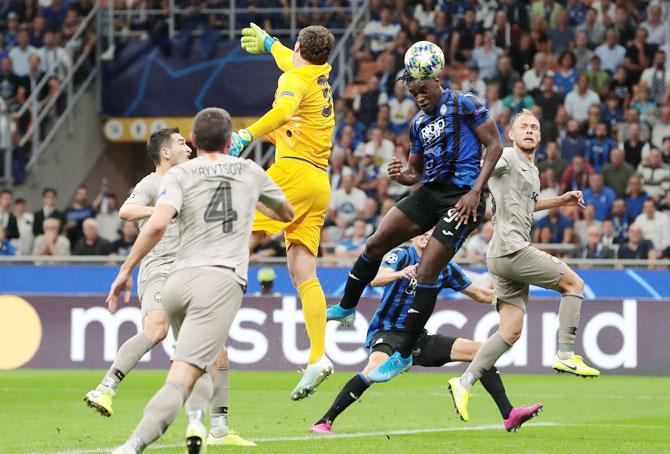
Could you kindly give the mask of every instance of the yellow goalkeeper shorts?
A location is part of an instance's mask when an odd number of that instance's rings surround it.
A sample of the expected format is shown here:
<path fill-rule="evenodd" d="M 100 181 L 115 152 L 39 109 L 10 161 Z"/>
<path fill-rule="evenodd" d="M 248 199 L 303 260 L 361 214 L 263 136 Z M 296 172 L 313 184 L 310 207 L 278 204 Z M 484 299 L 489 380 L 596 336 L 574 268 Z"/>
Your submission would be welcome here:
<path fill-rule="evenodd" d="M 282 157 L 266 171 L 271 179 L 281 188 L 295 212 L 294 220 L 288 223 L 274 220 L 257 211 L 254 220 L 252 230 L 265 232 L 268 236 L 284 231 L 287 249 L 293 244 L 303 244 L 317 257 L 321 233 L 329 205 L 331 192 L 329 179 L 327 171 L 307 161 L 298 158 Z"/>

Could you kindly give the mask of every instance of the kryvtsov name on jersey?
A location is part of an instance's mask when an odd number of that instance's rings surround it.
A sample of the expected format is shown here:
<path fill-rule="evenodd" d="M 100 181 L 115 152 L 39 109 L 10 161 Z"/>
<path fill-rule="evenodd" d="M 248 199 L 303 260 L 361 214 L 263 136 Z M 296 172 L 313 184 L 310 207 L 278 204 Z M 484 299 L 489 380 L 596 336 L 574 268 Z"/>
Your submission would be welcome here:
<path fill-rule="evenodd" d="M 244 162 L 237 163 L 214 163 L 204 166 L 199 166 L 192 169 L 193 175 L 204 177 L 218 175 L 232 175 L 230 176 L 241 175 L 244 171 L 246 166 Z"/>

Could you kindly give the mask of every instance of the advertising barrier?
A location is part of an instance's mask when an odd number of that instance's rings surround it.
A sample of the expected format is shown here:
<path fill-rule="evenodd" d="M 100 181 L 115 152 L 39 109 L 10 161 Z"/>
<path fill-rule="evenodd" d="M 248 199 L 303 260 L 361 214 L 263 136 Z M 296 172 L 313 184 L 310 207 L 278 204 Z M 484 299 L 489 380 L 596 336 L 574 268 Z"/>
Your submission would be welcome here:
<path fill-rule="evenodd" d="M 12 341 L 0 347 L 0 369 L 25 368 L 108 368 L 121 343 L 141 329 L 141 314 L 136 298 L 113 315 L 108 312 L 104 304 L 104 296 L 0 295 L 4 332 L 3 337 Z M 575 351 L 605 374 L 670 375 L 670 330 L 666 327 L 670 316 L 670 304 L 651 300 L 621 299 L 586 301 L 583 306 Z M 238 369 L 273 370 L 296 370 L 306 363 L 308 355 L 308 341 L 299 301 L 293 296 L 277 297 L 246 297 L 232 328 L 228 344 L 231 367 Z M 511 350 L 500 359 L 497 365 L 505 372 L 534 373 L 552 373 L 551 367 L 557 344 L 559 298 L 533 298 L 530 303 L 523 335 Z M 491 307 L 466 300 L 439 300 L 435 312 L 426 326 L 428 331 L 483 341 L 495 330 L 498 323 L 498 315 Z M 337 370 L 359 370 L 366 361 L 368 352 L 363 346 L 369 321 L 379 300 L 375 298 L 364 298 L 359 305 L 359 312 L 354 328 L 343 328 L 333 321 L 327 325 L 326 350 Z M 140 367 L 167 369 L 174 342 L 171 336 L 143 358 Z M 462 365 L 451 365 L 444 368 L 451 371 L 462 370 Z"/>

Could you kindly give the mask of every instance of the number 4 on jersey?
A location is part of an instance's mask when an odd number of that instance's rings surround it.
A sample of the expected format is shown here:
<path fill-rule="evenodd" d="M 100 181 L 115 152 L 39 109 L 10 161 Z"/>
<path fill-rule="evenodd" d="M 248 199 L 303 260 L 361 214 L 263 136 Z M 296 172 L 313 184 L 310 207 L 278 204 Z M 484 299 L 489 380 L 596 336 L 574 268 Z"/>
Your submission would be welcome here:
<path fill-rule="evenodd" d="M 238 216 L 237 212 L 233 208 L 232 202 L 231 187 L 230 182 L 224 181 L 217 187 L 213 196 L 208 205 L 204 215 L 205 222 L 215 222 L 222 221 L 223 233 L 230 233 L 235 231 L 236 223 Z"/>

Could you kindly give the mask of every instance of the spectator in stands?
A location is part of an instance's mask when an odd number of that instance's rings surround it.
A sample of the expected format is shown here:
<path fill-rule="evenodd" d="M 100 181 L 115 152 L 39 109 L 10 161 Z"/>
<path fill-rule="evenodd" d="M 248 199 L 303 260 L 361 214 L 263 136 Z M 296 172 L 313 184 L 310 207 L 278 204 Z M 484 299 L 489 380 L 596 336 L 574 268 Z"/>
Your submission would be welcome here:
<path fill-rule="evenodd" d="M 0 226 L 0 256 L 12 256 L 16 255 L 16 249 L 10 240 L 7 236 L 7 230 Z"/>
<path fill-rule="evenodd" d="M 494 45 L 494 35 L 490 32 L 485 32 L 484 35 L 482 45 L 473 49 L 471 63 L 475 65 L 479 70 L 480 77 L 485 81 L 491 81 L 495 79 L 497 75 L 498 61 L 500 57 L 504 53 L 502 49 Z"/>
<path fill-rule="evenodd" d="M 626 70 L 623 66 L 619 66 L 616 71 L 613 78 L 610 82 L 608 91 L 618 98 L 619 104 L 622 108 L 628 105 L 631 93 L 631 86 L 628 81 L 628 75 Z"/>
<path fill-rule="evenodd" d="M 631 106 L 640 112 L 640 121 L 644 123 L 650 123 L 654 120 L 657 110 L 656 102 L 649 97 L 649 89 L 645 84 L 641 83 L 633 86 L 633 94 L 631 100 Z"/>
<path fill-rule="evenodd" d="M 97 214 L 96 219 L 98 226 L 100 236 L 110 242 L 116 241 L 119 237 L 119 232 L 122 222 L 119 216 L 118 203 L 116 195 L 105 191 L 101 191 L 100 195 L 94 200 L 92 205 Z"/>
<path fill-rule="evenodd" d="M 626 46 L 635 39 L 636 25 L 633 17 L 628 12 L 624 6 L 617 6 L 615 12 L 615 18 L 613 26 L 617 31 L 619 35 L 619 43 Z"/>
<path fill-rule="evenodd" d="M 379 66 L 381 67 L 381 71 L 377 75 L 379 82 L 380 91 L 384 92 L 388 96 L 392 96 L 398 75 L 399 71 L 395 64 L 395 60 L 392 54 L 389 51 L 382 53 L 378 60 Z"/>
<path fill-rule="evenodd" d="M 360 255 L 364 248 L 367 237 L 367 225 L 363 219 L 356 219 L 353 224 L 352 233 L 350 238 L 342 239 L 335 248 L 335 256 L 348 257 L 354 258 Z"/>
<path fill-rule="evenodd" d="M 34 220 L 33 227 L 33 233 L 35 237 L 43 233 L 43 223 L 45 219 L 51 218 L 62 219 L 62 213 L 56 208 L 57 192 L 54 188 L 45 188 L 42 193 L 42 208 L 39 210 L 33 213 Z"/>
<path fill-rule="evenodd" d="M 67 2 L 63 2 L 60 0 L 52 0 L 48 6 L 42 8 L 41 13 L 47 23 L 51 29 L 60 29 L 66 17 L 68 9 L 68 5 Z"/>
<path fill-rule="evenodd" d="M 570 44 L 575 38 L 575 33 L 574 28 L 570 26 L 568 12 L 564 10 L 558 14 L 556 26 L 551 28 L 549 32 L 549 39 L 552 46 L 552 53 L 559 54 L 570 48 Z"/>
<path fill-rule="evenodd" d="M 594 205 L 595 211 L 595 218 L 600 221 L 602 221 L 609 218 L 611 211 L 611 207 L 616 197 L 615 193 L 612 188 L 603 185 L 603 176 L 594 172 L 589 178 L 589 188 L 583 189 L 583 194 L 585 203 Z"/>
<path fill-rule="evenodd" d="M 628 233 L 628 242 L 626 243 L 618 249 L 617 258 L 622 259 L 636 259 L 651 260 L 656 259 L 658 255 L 654 248 L 652 243 L 648 240 L 644 239 L 642 232 L 639 226 L 635 225 L 630 225 Z"/>
<path fill-rule="evenodd" d="M 402 30 L 400 25 L 392 22 L 392 12 L 390 8 L 384 6 L 380 13 L 379 20 L 373 20 L 367 23 L 363 30 L 363 35 L 365 36 L 369 50 L 374 58 L 383 52 L 390 49 L 396 36 Z"/>
<path fill-rule="evenodd" d="M 33 246 L 32 255 L 37 256 L 69 256 L 71 247 L 69 240 L 64 236 L 60 234 L 60 228 L 61 224 L 59 219 L 51 217 L 44 218 L 42 229 L 40 229 L 43 233 L 36 237 Z"/>
<path fill-rule="evenodd" d="M 642 23 L 641 27 L 647 30 L 648 34 L 647 42 L 660 46 L 670 43 L 670 23 L 666 20 L 662 20 L 662 8 L 660 4 L 661 3 L 653 2 L 649 5 L 647 12 L 648 13 L 647 20 Z"/>
<path fill-rule="evenodd" d="M 587 111 L 587 117 L 586 121 L 582 123 L 582 131 L 583 135 L 587 138 L 587 141 L 595 136 L 597 127 L 602 121 L 602 111 L 600 105 L 595 104 L 589 107 Z"/>
<path fill-rule="evenodd" d="M 574 224 L 574 231 L 581 245 L 586 245 L 588 240 L 587 231 L 588 233 L 589 228 L 594 227 L 600 231 L 602 228 L 602 222 L 595 218 L 596 210 L 595 206 L 591 203 L 587 203 L 587 204 L 583 211 L 584 219 L 577 220 Z"/>
<path fill-rule="evenodd" d="M 470 62 L 467 67 L 468 69 L 468 73 L 467 78 L 463 81 L 462 88 L 463 92 L 471 92 L 480 99 L 484 98 L 486 94 L 487 86 L 485 82 L 480 78 L 479 70 L 475 62 Z"/>
<path fill-rule="evenodd" d="M 547 142 L 546 149 L 546 158 L 538 163 L 538 169 L 542 172 L 548 169 L 552 169 L 553 179 L 556 180 L 562 176 L 564 171 L 567 166 L 567 162 L 561 157 L 561 152 L 556 142 Z"/>
<path fill-rule="evenodd" d="M 81 185 L 75 190 L 72 205 L 67 208 L 63 215 L 64 229 L 71 244 L 74 246 L 82 236 L 83 223 L 85 219 L 95 217 L 95 213 L 88 200 L 89 196 L 87 186 Z"/>
<path fill-rule="evenodd" d="M 575 42 L 572 51 L 576 59 L 575 69 L 580 73 L 586 72 L 591 62 L 593 51 L 589 47 L 589 41 L 588 34 L 584 31 L 579 31 L 576 33 Z"/>
<path fill-rule="evenodd" d="M 616 71 L 616 68 L 623 64 L 626 54 L 626 49 L 618 43 L 618 32 L 614 29 L 608 29 L 606 35 L 606 39 L 604 43 L 595 48 L 595 55 L 601 58 L 603 70 L 608 71 L 612 74 Z"/>
<path fill-rule="evenodd" d="M 544 20 L 553 28 L 555 28 L 558 21 L 558 18 L 563 8 L 556 0 L 536 0 L 532 2 L 530 10 L 530 17 Z"/>
<path fill-rule="evenodd" d="M 387 103 L 388 99 L 387 94 L 379 91 L 379 82 L 376 76 L 371 76 L 367 81 L 365 90 L 354 98 L 353 104 L 353 108 L 363 125 L 367 128 L 375 119 L 377 114 L 378 106 Z"/>
<path fill-rule="evenodd" d="M 670 134 L 663 139 L 663 146 L 661 154 L 662 154 L 662 158 L 663 162 L 667 165 L 670 165 Z"/>
<path fill-rule="evenodd" d="M 20 108 L 26 97 L 25 92 L 25 88 L 21 86 L 19 78 L 13 71 L 12 66 L 12 60 L 8 57 L 3 57 L 0 64 L 2 72 L 0 75 L 0 96 L 4 102 L 6 109 L 11 112 L 16 112 Z"/>
<path fill-rule="evenodd" d="M 418 21 L 420 26 L 423 28 L 428 28 L 432 26 L 435 22 L 435 18 L 439 10 L 438 6 L 434 0 L 422 0 L 416 4 L 413 14 L 413 18 Z"/>
<path fill-rule="evenodd" d="M 462 59 L 469 59 L 473 50 L 478 44 L 478 40 L 480 39 L 481 25 L 476 19 L 476 11 L 469 6 L 465 10 L 462 18 L 458 23 L 452 36 L 451 45 L 447 57 L 453 62 L 457 56 Z M 484 75 L 480 73 L 481 77 L 485 79 Z"/>
<path fill-rule="evenodd" d="M 666 137 L 670 137 L 670 103 L 666 103 L 661 106 L 659 110 L 659 117 L 655 125 L 652 130 L 651 141 L 653 146 L 663 150 L 664 146 L 663 142 Z"/>
<path fill-rule="evenodd" d="M 73 248 L 72 255 L 95 256 L 109 255 L 111 251 L 111 243 L 99 236 L 97 221 L 92 218 L 86 218 L 83 223 L 83 233 L 82 237 L 78 239 Z"/>
<path fill-rule="evenodd" d="M 600 104 L 600 97 L 593 90 L 589 89 L 588 80 L 585 74 L 583 74 L 578 77 L 576 85 L 572 91 L 568 93 L 565 99 L 565 106 L 568 114 L 573 118 L 581 122 L 586 121 L 589 107 Z"/>
<path fill-rule="evenodd" d="M 605 166 L 602 171 L 603 181 L 605 185 L 611 187 L 614 191 L 617 197 L 622 197 L 625 195 L 626 187 L 630 178 L 635 172 L 635 168 L 624 160 L 624 152 L 619 147 L 612 150 L 610 157 L 610 163 Z"/>
<path fill-rule="evenodd" d="M 573 224 L 571 220 L 562 214 L 558 208 L 549 209 L 548 215 L 537 222 L 536 228 L 534 234 L 533 242 L 540 242 L 540 238 L 548 239 L 550 243 L 565 243 L 569 244 L 573 242 Z"/>
<path fill-rule="evenodd" d="M 37 52 L 37 49 L 30 45 L 30 36 L 28 30 L 20 30 L 18 37 L 18 45 L 12 48 L 9 53 L 9 56 L 12 62 L 13 73 L 20 77 L 28 76 L 29 71 L 29 56 Z"/>
<path fill-rule="evenodd" d="M 44 45 L 44 35 L 46 34 L 47 26 L 46 21 L 42 15 L 37 15 L 34 19 L 32 25 L 32 31 L 30 40 L 30 44 L 37 49 Z"/>
<path fill-rule="evenodd" d="M 574 54 L 570 51 L 567 51 L 559 56 L 559 70 L 554 73 L 554 82 L 559 91 L 563 93 L 564 95 L 570 93 L 573 89 L 580 73 L 575 68 L 575 63 L 576 63 Z"/>
<path fill-rule="evenodd" d="M 380 167 L 375 162 L 374 150 L 370 149 L 362 148 L 357 151 L 356 156 L 358 158 L 356 174 L 354 178 L 354 185 L 365 192 L 366 196 L 374 196 L 376 191 L 380 174 Z"/>
<path fill-rule="evenodd" d="M 513 116 L 525 109 L 530 109 L 534 104 L 533 98 L 526 93 L 526 88 L 524 82 L 519 80 L 514 83 L 512 93 L 503 99 L 503 106 L 509 110 L 512 116 Z"/>
<path fill-rule="evenodd" d="M 641 128 L 640 123 L 635 122 L 630 124 L 629 129 L 628 127 L 629 134 L 628 138 L 624 141 L 622 145 L 624 152 L 625 161 L 635 168 L 639 166 L 642 161 L 642 157 L 649 153 L 649 144 L 643 141 L 641 137 Z"/>
<path fill-rule="evenodd" d="M 490 221 L 486 221 L 481 227 L 478 233 L 470 236 L 466 241 L 463 247 L 465 251 L 465 257 L 470 260 L 481 262 L 485 262 L 489 243 L 491 240 L 493 233 L 493 225 Z"/>
<path fill-rule="evenodd" d="M 7 20 L 5 24 L 6 29 L 3 32 L 3 41 L 6 47 L 10 48 L 16 45 L 18 40 L 19 24 L 18 20 L 18 16 L 16 12 L 12 11 L 7 16 Z"/>
<path fill-rule="evenodd" d="M 649 198 L 648 194 L 643 190 L 641 177 L 635 173 L 629 180 L 626 192 L 627 196 L 625 199 L 626 206 L 626 210 L 631 219 L 636 218 L 642 211 L 644 201 Z"/>
<path fill-rule="evenodd" d="M 333 221 L 340 219 L 346 220 L 347 225 L 357 218 L 359 212 L 363 209 L 367 197 L 365 193 L 354 185 L 354 176 L 353 171 L 347 167 L 342 170 L 341 188 L 333 192 L 331 197 L 329 218 Z"/>
<path fill-rule="evenodd" d="M 648 198 L 644 203 L 642 213 L 636 217 L 633 225 L 639 226 L 645 239 L 649 240 L 654 245 L 654 249 L 661 251 L 670 244 L 670 221 L 665 213 L 657 211 L 655 202 Z"/>
<path fill-rule="evenodd" d="M 364 140 L 366 127 L 358 118 L 357 114 L 352 111 L 348 111 L 345 115 L 345 121 L 336 128 L 335 135 L 336 142 L 342 137 L 343 132 L 347 127 L 351 129 L 352 137 L 352 141 L 351 145 L 354 149 Z"/>
<path fill-rule="evenodd" d="M 628 47 L 626 51 L 626 57 L 624 65 L 628 74 L 628 83 L 633 84 L 640 80 L 640 76 L 646 68 L 649 68 L 654 57 L 654 52 L 658 46 L 649 43 L 647 39 L 647 30 L 643 28 L 638 28 L 635 32 L 635 40 Z"/>
<path fill-rule="evenodd" d="M 622 197 L 614 201 L 612 207 L 611 222 L 613 233 L 613 243 L 621 245 L 626 243 L 628 239 L 628 234 L 629 226 L 633 223 L 633 219 L 628 215 L 625 201 Z"/>
<path fill-rule="evenodd" d="M 129 221 L 124 221 L 121 228 L 121 234 L 120 238 L 116 239 L 111 245 L 110 253 L 114 255 L 124 256 L 128 255 L 139 233 L 139 230 L 135 222 Z"/>
<path fill-rule="evenodd" d="M 15 240 L 16 252 L 17 255 L 30 255 L 32 251 L 33 241 L 34 237 L 33 232 L 34 215 L 26 209 L 26 201 L 22 198 L 18 198 L 14 204 L 14 214 L 16 219 L 19 232 L 19 238 Z"/>
<path fill-rule="evenodd" d="M 654 59 L 654 64 L 643 71 L 639 80 L 644 83 L 650 90 L 650 98 L 658 104 L 662 103 L 665 97 L 667 90 L 670 85 L 670 71 L 667 70 L 666 65 L 666 59 L 667 57 L 666 52 L 660 49 L 655 52 Z"/>
<path fill-rule="evenodd" d="M 588 82 L 591 89 L 598 94 L 601 98 L 607 95 L 611 76 L 609 72 L 601 68 L 601 57 L 597 55 L 594 55 L 591 60 L 590 68 L 585 72 Z"/>
<path fill-rule="evenodd" d="M 496 81 L 499 83 L 500 89 L 500 94 L 503 98 L 512 92 L 514 83 L 522 78 L 519 74 L 512 66 L 510 57 L 502 54 L 498 60 Z"/>
<path fill-rule="evenodd" d="M 270 257 L 286 257 L 286 248 L 284 236 L 282 233 L 274 235 L 270 235 L 264 238 L 254 250 L 250 257 L 253 260 L 258 260 L 262 261 L 263 258 Z"/>
<path fill-rule="evenodd" d="M 541 105 L 543 110 L 542 123 L 549 122 L 554 123 L 558 109 L 563 103 L 564 96 L 560 91 L 556 90 L 554 83 L 554 78 L 553 73 L 547 73 L 543 78 L 542 83 L 541 92 L 535 96 L 535 104 Z"/>
<path fill-rule="evenodd" d="M 649 156 L 646 163 L 643 161 L 638 168 L 638 172 L 641 176 L 644 182 L 644 190 L 650 197 L 656 201 L 660 201 L 666 191 L 670 189 L 670 166 L 662 162 L 662 157 L 660 151 L 654 148 L 649 152 Z"/>
<path fill-rule="evenodd" d="M 57 32 L 51 31 L 47 31 L 44 37 L 44 46 L 38 50 L 41 63 L 41 71 L 49 75 L 55 76 L 59 82 L 63 82 L 70 72 L 72 68 L 72 61 L 66 50 L 58 45 L 59 37 Z"/>
<path fill-rule="evenodd" d="M 578 190 L 583 190 L 588 188 L 589 180 L 590 177 L 594 172 L 593 168 L 585 160 L 583 156 L 576 155 L 572 159 L 572 163 L 566 167 L 566 168 L 561 179 L 561 192 L 563 193 L 567 191 Z"/>
<path fill-rule="evenodd" d="M 606 102 L 605 107 L 602 112 L 602 121 L 606 123 L 609 127 L 615 130 L 618 126 L 623 120 L 623 110 L 620 106 L 618 98 L 612 93 L 608 93 L 606 96 Z"/>
<path fill-rule="evenodd" d="M 532 94 L 540 94 L 543 83 L 546 76 L 550 76 L 553 84 L 553 72 L 547 70 L 547 55 L 543 52 L 539 52 L 534 55 L 532 67 L 527 70 L 523 73 L 522 79 L 528 92 Z M 553 85 L 552 85 L 550 93 L 553 93 Z"/>
<path fill-rule="evenodd" d="M 615 258 L 614 250 L 604 245 L 601 240 L 602 238 L 600 226 L 590 226 L 587 231 L 587 239 L 584 245 L 579 246 L 572 252 L 571 257 L 574 258 L 597 259 L 611 259 Z"/>
<path fill-rule="evenodd" d="M 498 116 L 503 109 L 503 104 L 499 97 L 499 85 L 494 83 L 495 84 L 488 84 L 486 90 L 485 100 L 485 104 L 487 107 L 492 118 L 497 119 Z"/>
<path fill-rule="evenodd" d="M 13 192 L 8 189 L 3 189 L 0 193 L 0 228 L 5 230 L 5 237 L 10 240 L 16 239 L 20 236 L 16 217 L 12 214 Z"/>
<path fill-rule="evenodd" d="M 597 124 L 595 131 L 595 136 L 587 141 L 585 154 L 585 158 L 589 164 L 593 167 L 596 172 L 601 172 L 606 165 L 610 163 L 610 157 L 612 150 L 616 148 L 616 144 L 608 135 L 608 129 L 606 124 L 602 122 Z"/>
<path fill-rule="evenodd" d="M 589 8 L 586 13 L 586 19 L 584 22 L 577 26 L 576 31 L 579 32 L 581 31 L 587 34 L 589 41 L 589 45 L 594 46 L 602 41 L 605 34 L 605 28 L 602 23 L 598 21 L 598 11 L 594 8 Z"/>
<path fill-rule="evenodd" d="M 394 137 L 394 134 L 391 128 L 390 117 L 390 109 L 388 104 L 383 104 L 378 107 L 377 114 L 375 121 L 371 124 L 369 130 L 377 128 L 381 131 L 383 136 L 388 137 Z"/>
<path fill-rule="evenodd" d="M 362 148 L 361 156 L 372 156 L 377 165 L 385 165 L 389 163 L 395 152 L 395 146 L 391 140 L 384 138 L 382 131 L 376 127 L 370 129 L 370 139 Z"/>

